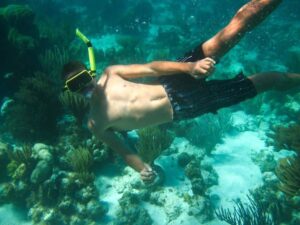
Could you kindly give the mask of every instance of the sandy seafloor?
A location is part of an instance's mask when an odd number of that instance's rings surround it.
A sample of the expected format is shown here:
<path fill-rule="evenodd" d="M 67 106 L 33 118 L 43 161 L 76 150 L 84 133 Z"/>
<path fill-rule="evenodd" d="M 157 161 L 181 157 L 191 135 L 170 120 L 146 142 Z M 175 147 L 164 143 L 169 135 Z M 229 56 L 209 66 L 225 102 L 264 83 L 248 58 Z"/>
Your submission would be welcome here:
<path fill-rule="evenodd" d="M 233 127 L 241 131 L 231 136 L 227 135 L 220 144 L 218 144 L 213 152 L 211 157 L 206 157 L 207 162 L 212 164 L 219 177 L 219 184 L 210 188 L 210 193 L 211 199 L 220 198 L 219 206 L 232 208 L 234 204 L 233 200 L 240 198 L 245 201 L 249 190 L 257 187 L 263 184 L 262 175 L 259 166 L 252 161 L 251 156 L 261 151 L 267 152 L 273 152 L 276 158 L 287 154 L 283 151 L 278 153 L 274 153 L 272 147 L 267 147 L 265 142 L 267 138 L 265 132 L 268 128 L 268 122 L 259 123 L 259 128 L 255 117 L 251 115 L 247 115 L 242 111 L 237 111 L 232 114 Z M 175 154 L 166 156 L 162 156 L 157 159 L 157 163 L 163 167 L 166 173 L 166 179 L 164 185 L 164 189 L 160 193 L 161 198 L 165 199 L 165 203 L 162 207 L 148 203 L 143 205 L 148 211 L 154 222 L 153 225 L 193 225 L 197 224 L 210 225 L 221 225 L 227 223 L 216 220 L 210 221 L 206 223 L 201 223 L 194 217 L 187 214 L 189 205 L 178 196 L 184 193 L 188 193 L 192 195 L 190 181 L 185 177 L 183 169 L 177 165 L 176 154 L 183 152 L 198 154 L 201 149 L 191 145 L 185 138 L 176 138 L 170 147 L 180 150 Z M 134 171 L 129 167 L 125 168 L 124 175 L 116 174 L 116 165 L 110 165 L 104 169 L 96 179 L 97 186 L 100 191 L 101 201 L 109 205 L 109 210 L 103 221 L 98 225 L 110 224 L 113 220 L 118 207 L 118 200 L 126 190 L 133 190 L 130 184 L 139 179 L 139 174 Z M 24 215 L 15 212 L 11 205 L 5 205 L 0 208 L 0 225 L 30 225 L 31 223 L 24 220 Z M 172 221 L 168 221 L 167 215 L 171 215 L 172 213 L 178 215 Z M 265 118 L 266 122 L 269 119 Z"/>

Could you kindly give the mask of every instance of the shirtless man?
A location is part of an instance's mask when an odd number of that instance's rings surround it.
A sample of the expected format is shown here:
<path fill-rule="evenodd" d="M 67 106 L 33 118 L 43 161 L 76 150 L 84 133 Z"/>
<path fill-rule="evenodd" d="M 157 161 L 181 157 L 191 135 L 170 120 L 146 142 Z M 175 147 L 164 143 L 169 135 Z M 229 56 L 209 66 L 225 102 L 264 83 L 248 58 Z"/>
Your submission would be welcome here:
<path fill-rule="evenodd" d="M 90 100 L 90 112 L 88 126 L 94 135 L 105 143 L 122 156 L 126 163 L 140 173 L 142 181 L 151 181 L 155 176 L 155 172 L 136 154 L 132 152 L 129 146 L 125 144 L 124 140 L 114 133 L 117 131 L 124 131 L 170 122 L 176 120 L 191 118 L 210 112 L 214 112 L 221 108 L 235 104 L 267 90 L 285 90 L 300 84 L 300 74 L 270 72 L 257 74 L 247 77 L 239 75 L 232 79 L 222 81 L 214 80 L 206 82 L 204 78 L 211 74 L 215 64 L 214 60 L 218 60 L 238 42 L 244 35 L 262 21 L 280 4 L 281 0 L 252 0 L 241 8 L 226 27 L 211 38 L 193 50 L 178 62 L 172 62 L 156 61 L 141 65 L 136 64 L 130 65 L 119 65 L 108 67 L 97 81 L 93 80 L 83 84 L 79 91 Z M 63 71 L 64 79 L 70 79 L 81 73 L 87 73 L 86 68 L 82 63 L 72 62 L 65 65 Z M 150 77 L 158 77 L 159 83 L 143 84 L 130 81 L 131 78 Z"/>

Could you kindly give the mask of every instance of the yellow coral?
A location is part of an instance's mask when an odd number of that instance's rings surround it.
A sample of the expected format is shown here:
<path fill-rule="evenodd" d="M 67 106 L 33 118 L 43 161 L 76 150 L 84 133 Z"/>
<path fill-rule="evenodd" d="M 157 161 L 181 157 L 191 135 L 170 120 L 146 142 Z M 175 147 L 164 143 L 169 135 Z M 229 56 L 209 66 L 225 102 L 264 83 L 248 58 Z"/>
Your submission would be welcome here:
<path fill-rule="evenodd" d="M 30 146 L 26 145 L 25 145 L 21 148 L 23 149 L 14 150 L 16 151 L 11 150 L 7 151 L 8 156 L 11 161 L 14 161 L 19 165 L 23 163 L 26 165 L 27 165 L 31 164 L 32 160 L 32 148 Z"/>

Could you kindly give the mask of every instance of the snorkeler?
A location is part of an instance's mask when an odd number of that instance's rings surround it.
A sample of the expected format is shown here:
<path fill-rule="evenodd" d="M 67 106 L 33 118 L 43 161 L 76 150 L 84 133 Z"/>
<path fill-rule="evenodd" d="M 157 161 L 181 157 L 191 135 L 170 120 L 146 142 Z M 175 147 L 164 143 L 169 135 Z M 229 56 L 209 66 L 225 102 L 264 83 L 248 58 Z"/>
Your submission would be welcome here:
<path fill-rule="evenodd" d="M 126 163 L 134 169 L 139 172 L 143 181 L 151 181 L 155 177 L 155 173 L 150 166 L 143 162 L 139 156 L 133 152 L 114 131 L 126 131 L 169 122 L 196 117 L 209 112 L 215 112 L 221 108 L 233 105 L 268 90 L 286 90 L 300 84 L 300 74 L 273 72 L 260 73 L 247 77 L 241 74 L 232 79 L 206 81 L 202 79 L 212 74 L 216 62 L 225 54 L 248 32 L 261 22 L 280 4 L 282 0 L 253 0 L 242 7 L 236 14 L 227 26 L 210 39 L 204 42 L 177 62 L 170 62 L 156 61 L 145 64 L 119 65 L 108 67 L 97 82 L 95 78 L 95 62 L 91 61 L 91 70 L 87 69 L 81 62 L 70 62 L 63 67 L 63 76 L 65 80 L 65 88 L 71 91 L 81 93 L 89 99 L 90 105 L 90 112 L 88 126 L 94 135 L 105 143 L 122 156 Z M 159 83 L 143 84 L 130 81 L 134 77 L 158 77 Z M 91 54 L 91 43 L 78 33 L 88 46 Z"/>

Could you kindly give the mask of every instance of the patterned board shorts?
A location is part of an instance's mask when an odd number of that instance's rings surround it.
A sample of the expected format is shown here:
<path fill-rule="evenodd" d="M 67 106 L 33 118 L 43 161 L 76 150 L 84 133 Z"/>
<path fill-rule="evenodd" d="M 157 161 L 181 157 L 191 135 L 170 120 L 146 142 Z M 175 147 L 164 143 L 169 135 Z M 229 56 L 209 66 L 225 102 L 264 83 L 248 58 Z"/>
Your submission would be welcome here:
<path fill-rule="evenodd" d="M 159 77 L 159 80 L 165 89 L 167 93 L 173 109 L 173 120 L 176 121 L 186 119 L 190 119 L 206 113 L 216 113 L 218 109 L 231 106 L 245 100 L 253 97 L 257 95 L 257 92 L 251 80 L 246 77 L 242 74 L 240 74 L 233 78 L 225 80 L 211 80 L 207 81 L 204 79 L 198 80 L 187 74 L 177 74 L 175 75 Z M 181 62 L 193 62 L 205 58 L 202 50 L 201 45 L 192 51 L 186 54 L 186 56 L 177 60 Z"/>

